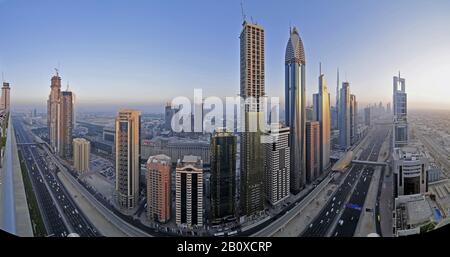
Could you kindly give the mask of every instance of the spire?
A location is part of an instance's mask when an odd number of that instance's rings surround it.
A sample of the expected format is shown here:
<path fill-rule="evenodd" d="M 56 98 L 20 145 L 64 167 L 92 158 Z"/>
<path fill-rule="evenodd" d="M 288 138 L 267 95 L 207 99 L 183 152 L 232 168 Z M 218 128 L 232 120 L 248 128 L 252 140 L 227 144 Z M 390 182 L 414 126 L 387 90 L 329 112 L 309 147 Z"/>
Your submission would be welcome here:
<path fill-rule="evenodd" d="M 319 75 L 322 75 L 322 66 L 320 61 L 319 64 Z"/>
<path fill-rule="evenodd" d="M 67 82 L 67 87 L 66 91 L 69 91 L 69 82 Z"/>

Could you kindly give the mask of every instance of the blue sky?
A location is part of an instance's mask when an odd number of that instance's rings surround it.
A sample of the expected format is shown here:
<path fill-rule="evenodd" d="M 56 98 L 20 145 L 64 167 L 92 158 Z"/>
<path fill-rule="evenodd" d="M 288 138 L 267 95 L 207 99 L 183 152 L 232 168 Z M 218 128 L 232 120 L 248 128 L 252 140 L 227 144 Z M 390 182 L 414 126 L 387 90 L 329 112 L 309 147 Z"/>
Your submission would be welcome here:
<path fill-rule="evenodd" d="M 159 110 L 162 104 L 178 95 L 193 96 L 193 88 L 203 88 L 204 95 L 233 96 L 239 92 L 239 35 L 242 22 L 240 0 L 189 0 L 146 0 L 0 0 L 0 69 L 12 86 L 12 101 L 18 106 L 36 105 L 44 108 L 49 91 L 50 78 L 58 65 L 64 84 L 70 82 L 70 88 L 76 93 L 78 106 L 84 108 L 96 106 L 129 107 L 141 106 L 150 110 Z M 297 26 L 305 45 L 307 62 L 307 98 L 316 92 L 319 61 L 327 78 L 334 104 L 337 66 L 341 71 L 341 77 L 350 81 L 352 90 L 362 106 L 370 102 L 391 101 L 392 77 L 400 70 L 406 79 L 411 108 L 450 109 L 450 101 L 445 96 L 450 95 L 449 83 L 450 65 L 450 0 L 339 0 L 293 1 L 243 0 L 246 15 L 266 28 L 266 87 L 269 95 L 283 97 L 284 87 L 284 53 L 289 34 L 289 24 Z"/>

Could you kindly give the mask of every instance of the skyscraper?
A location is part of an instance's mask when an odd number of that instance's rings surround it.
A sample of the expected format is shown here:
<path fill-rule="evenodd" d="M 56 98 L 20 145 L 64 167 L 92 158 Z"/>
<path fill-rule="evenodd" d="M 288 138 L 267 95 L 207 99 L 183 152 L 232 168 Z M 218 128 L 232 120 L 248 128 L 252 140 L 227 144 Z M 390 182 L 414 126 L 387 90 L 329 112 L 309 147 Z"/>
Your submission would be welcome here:
<path fill-rule="evenodd" d="M 90 142 L 87 140 L 83 138 L 77 138 L 73 139 L 73 157 L 74 167 L 76 171 L 81 173 L 86 172 L 89 170 L 90 153 Z"/>
<path fill-rule="evenodd" d="M 351 144 L 354 144 L 356 142 L 357 138 L 357 105 L 356 96 L 352 94 L 350 96 L 350 140 Z"/>
<path fill-rule="evenodd" d="M 365 125 L 367 126 L 371 126 L 371 107 L 369 106 L 365 108 L 364 111 L 364 115 Z"/>
<path fill-rule="evenodd" d="M 66 158 L 72 155 L 72 142 L 73 138 L 72 135 L 74 120 L 74 109 L 73 111 L 74 100 L 72 92 L 68 91 L 61 91 L 60 114 L 60 123 L 59 130 L 60 128 L 59 139 L 59 144 L 58 151 L 60 156 Z"/>
<path fill-rule="evenodd" d="M 407 110 L 407 96 L 405 88 L 405 79 L 400 77 L 400 73 L 399 76 L 394 76 L 393 83 L 393 115 L 394 115 L 393 119 L 394 124 L 393 133 L 393 147 L 401 147 L 407 145 L 408 141 L 408 133 Z"/>
<path fill-rule="evenodd" d="M 291 184 L 290 189 L 292 193 L 298 193 L 304 187 L 306 178 L 305 173 L 305 135 L 306 113 L 305 109 L 306 103 L 306 85 L 305 72 L 306 63 L 303 43 L 295 26 L 290 32 L 290 37 L 286 47 L 285 60 L 285 118 L 287 126 L 291 129 L 289 144 L 291 155 L 291 161 L 290 170 L 291 174 L 290 181 Z"/>
<path fill-rule="evenodd" d="M 264 188 L 263 179 L 264 175 L 263 162 L 263 155 L 261 141 L 261 132 L 259 125 L 264 118 L 264 116 L 261 104 L 262 98 L 265 94 L 265 79 L 264 36 L 264 30 L 262 26 L 244 21 L 243 25 L 243 29 L 240 36 L 240 96 L 246 100 L 244 108 L 244 122 L 245 130 L 241 133 L 240 158 L 241 179 L 240 198 L 240 207 L 242 215 L 246 216 L 254 214 L 264 210 Z"/>
<path fill-rule="evenodd" d="M 171 158 L 165 155 L 157 155 L 155 156 L 150 156 L 147 162 L 147 173 L 146 177 L 147 183 L 147 214 L 150 221 L 156 221 L 164 224 L 170 220 L 171 210 Z"/>
<path fill-rule="evenodd" d="M 331 130 L 330 99 L 330 95 L 328 92 L 327 82 L 326 81 L 323 74 L 320 74 L 319 79 L 319 92 L 316 94 L 314 94 L 314 112 L 315 120 L 319 122 L 320 128 L 320 165 L 320 172 L 322 172 L 329 166 L 330 160 L 330 138 Z"/>
<path fill-rule="evenodd" d="M 286 127 L 280 128 L 269 131 L 264 146 L 264 152 L 265 156 L 264 160 L 265 174 L 265 185 L 266 199 L 272 206 L 289 197 L 290 185 L 290 157 L 289 138 L 290 128 Z"/>
<path fill-rule="evenodd" d="M 350 132 L 351 128 L 350 117 L 350 82 L 343 82 L 342 87 L 340 90 L 340 97 L 339 120 L 339 144 L 342 149 L 347 149 L 351 144 Z"/>
<path fill-rule="evenodd" d="M 120 208 L 125 209 L 132 209 L 137 206 L 139 195 L 140 158 L 140 112 L 135 110 L 127 110 L 126 109 L 118 111 L 115 121 L 116 166 L 116 187 L 117 201 Z"/>
<path fill-rule="evenodd" d="M 2 90 L 1 95 L 0 106 L 0 110 L 10 109 L 10 84 L 6 82 L 3 82 Z"/>
<path fill-rule="evenodd" d="M 60 122 L 61 104 L 60 106 L 61 100 L 61 77 L 56 69 L 56 74 L 52 77 L 51 82 L 51 90 L 47 104 L 47 120 L 49 135 L 50 146 L 51 146 L 53 151 L 58 152 L 59 145 L 60 131 Z"/>
<path fill-rule="evenodd" d="M 236 162 L 237 140 L 236 136 L 224 129 L 218 129 L 211 138 L 211 178 L 210 183 L 211 187 L 211 214 L 210 220 L 213 222 L 219 222 L 228 216 L 236 216 L 237 212 L 236 211 Z"/>
<path fill-rule="evenodd" d="M 203 164 L 201 158 L 197 156 L 185 156 L 183 160 L 179 160 L 176 169 L 176 225 L 184 225 L 190 228 L 203 226 L 203 213 L 204 209 L 203 188 Z"/>
<path fill-rule="evenodd" d="M 306 124 L 306 182 L 311 183 L 320 176 L 321 171 L 320 170 L 320 155 L 321 151 L 320 144 L 320 123 L 316 121 L 308 121 Z"/>
<path fill-rule="evenodd" d="M 49 135 L 50 147 L 51 145 L 53 151 L 63 158 L 69 158 L 72 154 L 72 135 L 74 119 L 74 100 L 72 92 L 68 91 L 61 91 L 61 77 L 56 69 L 56 73 L 51 80 L 51 90 L 47 104 L 47 120 Z"/>

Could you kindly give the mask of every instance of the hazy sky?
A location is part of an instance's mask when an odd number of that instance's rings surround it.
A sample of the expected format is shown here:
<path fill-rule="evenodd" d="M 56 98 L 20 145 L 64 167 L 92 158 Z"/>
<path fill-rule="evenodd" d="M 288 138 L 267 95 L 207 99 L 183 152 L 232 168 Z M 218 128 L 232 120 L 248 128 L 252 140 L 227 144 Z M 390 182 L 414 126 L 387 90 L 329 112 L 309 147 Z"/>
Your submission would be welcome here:
<path fill-rule="evenodd" d="M 13 105 L 32 104 L 45 105 L 54 68 L 59 66 L 64 85 L 69 81 L 71 90 L 76 93 L 78 106 L 150 106 L 159 110 L 161 104 L 179 95 L 193 96 L 193 88 L 204 88 L 204 95 L 233 96 L 239 92 L 239 37 L 242 21 L 240 0 L 159 0 L 27 0 L 0 0 L 0 69 L 11 84 Z M 316 92 L 319 61 L 328 81 L 333 105 L 336 91 L 336 68 L 340 67 L 342 80 L 347 78 L 361 105 L 376 101 L 391 102 L 392 78 L 399 70 L 406 79 L 410 108 L 424 107 L 450 110 L 450 0 L 352 0 L 280 1 L 244 0 L 245 14 L 266 28 L 266 86 L 269 96 L 284 96 L 284 56 L 290 24 L 298 27 L 306 49 L 307 67 L 307 99 Z"/>

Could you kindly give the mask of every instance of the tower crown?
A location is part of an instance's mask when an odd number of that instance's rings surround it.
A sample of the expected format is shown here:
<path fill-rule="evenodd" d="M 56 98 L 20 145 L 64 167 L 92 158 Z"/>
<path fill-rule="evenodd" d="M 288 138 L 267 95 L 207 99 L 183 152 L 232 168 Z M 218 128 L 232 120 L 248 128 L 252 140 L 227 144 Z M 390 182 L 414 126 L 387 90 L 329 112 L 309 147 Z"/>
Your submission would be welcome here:
<path fill-rule="evenodd" d="M 290 30 L 290 38 L 289 40 L 286 48 L 285 61 L 286 64 L 291 63 L 297 63 L 305 65 L 307 63 L 306 62 L 303 43 L 299 35 L 298 31 L 296 27 L 292 27 L 294 28 Z"/>

